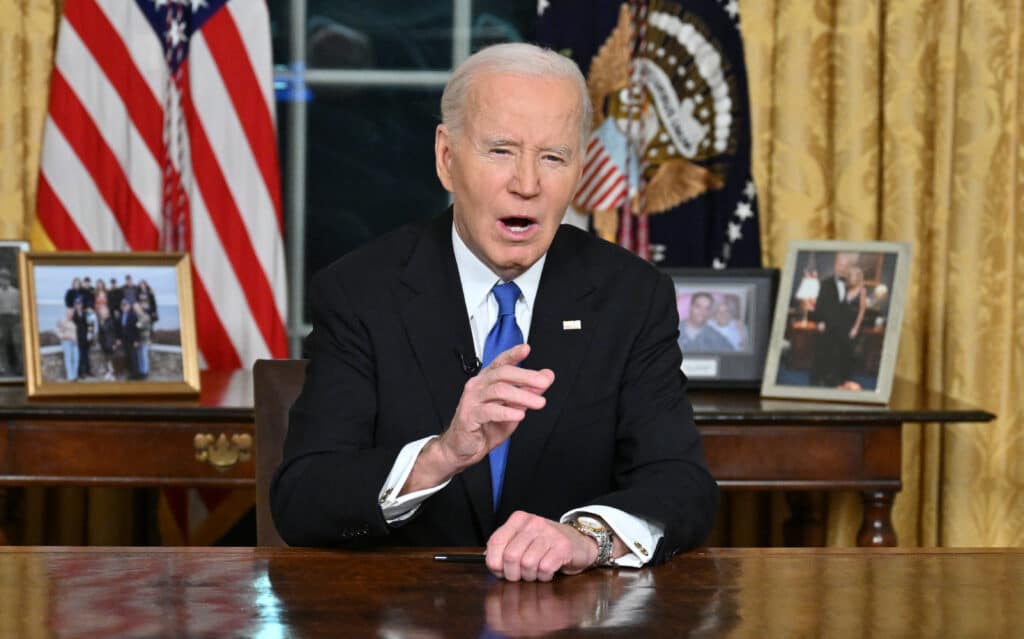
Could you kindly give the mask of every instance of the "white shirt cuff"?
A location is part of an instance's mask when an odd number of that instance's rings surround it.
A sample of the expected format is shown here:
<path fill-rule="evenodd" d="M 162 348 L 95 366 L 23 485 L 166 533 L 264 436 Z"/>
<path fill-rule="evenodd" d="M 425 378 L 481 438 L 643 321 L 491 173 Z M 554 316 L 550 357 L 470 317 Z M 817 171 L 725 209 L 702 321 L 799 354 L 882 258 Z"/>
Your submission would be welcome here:
<path fill-rule="evenodd" d="M 601 518 L 631 552 L 611 561 L 614 566 L 639 568 L 648 563 L 654 551 L 664 534 L 663 527 L 639 517 L 634 516 L 613 507 L 597 505 L 591 505 L 569 511 L 562 516 L 560 522 L 565 523 L 579 515 L 590 514 Z"/>
<path fill-rule="evenodd" d="M 437 436 L 430 436 L 406 444 L 399 453 L 391 470 L 379 494 L 379 503 L 387 525 L 397 525 L 412 517 L 422 502 L 448 485 L 450 479 L 437 486 L 428 488 L 399 496 L 408 478 L 423 447 Z"/>

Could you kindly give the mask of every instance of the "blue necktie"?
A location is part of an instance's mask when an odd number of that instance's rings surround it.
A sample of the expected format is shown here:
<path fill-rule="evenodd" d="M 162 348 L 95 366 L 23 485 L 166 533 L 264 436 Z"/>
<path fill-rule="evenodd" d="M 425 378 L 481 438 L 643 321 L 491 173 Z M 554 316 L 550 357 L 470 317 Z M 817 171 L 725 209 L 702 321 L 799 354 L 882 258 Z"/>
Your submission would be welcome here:
<path fill-rule="evenodd" d="M 501 353 L 523 342 L 523 335 L 515 320 L 515 305 L 521 291 L 513 281 L 493 286 L 492 291 L 499 305 L 498 319 L 484 341 L 483 366 L 487 366 Z M 492 484 L 493 505 L 496 511 L 499 502 L 508 452 L 508 439 L 489 453 Z"/>

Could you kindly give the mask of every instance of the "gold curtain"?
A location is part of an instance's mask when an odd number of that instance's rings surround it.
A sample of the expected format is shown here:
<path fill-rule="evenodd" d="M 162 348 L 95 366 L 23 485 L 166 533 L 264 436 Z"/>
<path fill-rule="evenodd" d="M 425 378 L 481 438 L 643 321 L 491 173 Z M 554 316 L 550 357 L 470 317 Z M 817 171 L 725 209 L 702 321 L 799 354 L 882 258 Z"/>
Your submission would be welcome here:
<path fill-rule="evenodd" d="M 765 263 L 782 265 L 788 242 L 799 239 L 895 240 L 913 242 L 912 275 L 896 374 L 998 414 L 992 424 L 928 425 L 905 428 L 903 442 L 903 489 L 896 501 L 893 520 L 902 545 L 1024 545 L 1024 228 L 1024 0 L 742 0 L 741 11 L 753 113 L 754 171 L 759 191 Z M 860 516 L 859 495 L 837 494 L 829 501 L 828 543 L 853 545 Z"/>
<path fill-rule="evenodd" d="M 61 0 L 0 0 L 0 239 L 29 239 L 29 231 L 35 208 L 36 186 L 43 125 L 46 115 L 55 40 L 62 4 Z M 78 488 L 38 489 L 24 490 L 22 508 L 24 519 L 16 537 L 25 544 L 128 544 L 136 537 L 132 504 L 133 496 L 131 489 L 110 488 L 84 489 Z"/>
<path fill-rule="evenodd" d="M 56 1 L 0 0 L 0 239 L 26 239 L 35 201 L 36 177 L 40 151 L 43 123 L 45 118 L 59 6 Z"/>

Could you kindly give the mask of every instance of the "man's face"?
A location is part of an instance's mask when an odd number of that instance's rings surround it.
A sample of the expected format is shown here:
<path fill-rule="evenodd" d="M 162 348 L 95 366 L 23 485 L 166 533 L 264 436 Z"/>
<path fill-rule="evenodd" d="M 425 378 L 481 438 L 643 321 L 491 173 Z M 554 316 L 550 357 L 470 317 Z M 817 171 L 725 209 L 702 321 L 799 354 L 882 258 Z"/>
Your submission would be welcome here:
<path fill-rule="evenodd" d="M 859 254 L 855 253 L 850 253 L 842 252 L 836 254 L 835 261 L 835 271 L 836 275 L 842 278 L 846 277 L 850 268 L 855 264 L 859 258 Z"/>
<path fill-rule="evenodd" d="M 689 309 L 688 320 L 691 326 L 698 327 L 702 327 L 707 321 L 710 314 L 711 302 L 708 298 L 702 295 L 697 297 L 692 298 Z"/>
<path fill-rule="evenodd" d="M 722 302 L 714 309 L 714 316 L 715 322 L 721 326 L 727 326 L 732 320 L 732 313 L 727 303 Z"/>
<path fill-rule="evenodd" d="M 436 168 L 442 185 L 453 194 L 455 228 L 468 248 L 502 279 L 511 280 L 529 268 L 548 250 L 579 180 L 582 166 L 579 127 L 579 93 L 569 80 L 494 74 L 487 74 L 477 77 L 467 95 L 462 129 L 454 135 L 442 124 L 437 129 L 435 143 Z"/>

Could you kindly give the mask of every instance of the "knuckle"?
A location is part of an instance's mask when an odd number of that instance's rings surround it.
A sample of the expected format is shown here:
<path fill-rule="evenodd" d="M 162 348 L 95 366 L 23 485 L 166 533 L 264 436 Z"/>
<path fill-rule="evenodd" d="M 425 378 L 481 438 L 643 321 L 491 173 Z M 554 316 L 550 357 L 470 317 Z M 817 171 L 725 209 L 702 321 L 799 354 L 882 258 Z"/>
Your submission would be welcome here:
<path fill-rule="evenodd" d="M 546 580 L 550 580 L 551 576 L 559 569 L 561 568 L 562 562 L 555 559 L 546 557 L 538 566 L 538 572 L 542 575 L 548 575 Z"/>
<path fill-rule="evenodd" d="M 513 548 L 506 548 L 503 555 L 504 562 L 506 566 L 511 564 L 517 566 L 521 564 L 523 556 L 523 552 Z"/>

